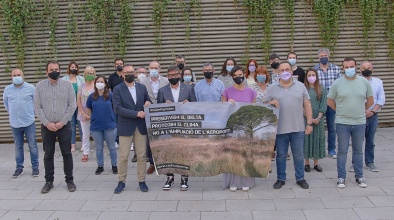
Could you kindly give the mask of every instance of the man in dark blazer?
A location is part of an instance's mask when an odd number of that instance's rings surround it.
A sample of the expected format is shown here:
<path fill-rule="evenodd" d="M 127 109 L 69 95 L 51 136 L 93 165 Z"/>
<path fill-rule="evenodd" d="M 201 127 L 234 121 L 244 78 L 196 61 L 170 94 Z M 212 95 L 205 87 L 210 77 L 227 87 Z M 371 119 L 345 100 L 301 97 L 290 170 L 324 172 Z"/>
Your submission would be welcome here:
<path fill-rule="evenodd" d="M 146 150 L 147 130 L 145 120 L 144 106 L 151 104 L 151 102 L 146 88 L 144 85 L 134 82 L 135 78 L 133 65 L 125 65 L 123 71 L 123 77 L 125 81 L 114 88 L 113 95 L 113 102 L 114 110 L 118 118 L 117 132 L 119 136 L 118 170 L 118 176 L 119 182 L 114 192 L 117 194 L 121 193 L 125 187 L 125 183 L 127 174 L 127 168 L 128 158 L 130 151 L 130 147 L 133 141 L 137 156 L 137 172 L 140 190 L 143 192 L 148 192 L 148 187 L 145 182 L 146 170 Z"/>
<path fill-rule="evenodd" d="M 160 88 L 158 92 L 157 103 L 162 103 L 183 102 L 183 103 L 190 102 L 195 102 L 196 99 L 193 87 L 184 83 L 180 81 L 181 76 L 180 71 L 176 65 L 173 65 L 168 68 L 167 75 L 168 79 L 170 83 L 164 87 Z M 163 190 L 170 190 L 174 183 L 174 173 L 167 173 L 167 180 L 164 186 L 163 185 Z M 181 180 L 181 186 L 180 190 L 185 191 L 189 189 L 188 182 L 188 176 L 182 175 Z"/>

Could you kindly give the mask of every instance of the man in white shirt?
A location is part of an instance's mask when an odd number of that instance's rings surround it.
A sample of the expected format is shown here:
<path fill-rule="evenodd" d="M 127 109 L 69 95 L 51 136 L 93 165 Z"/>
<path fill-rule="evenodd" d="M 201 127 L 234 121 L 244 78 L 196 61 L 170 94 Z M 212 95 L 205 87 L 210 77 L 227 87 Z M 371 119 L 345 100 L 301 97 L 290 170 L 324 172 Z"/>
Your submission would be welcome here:
<path fill-rule="evenodd" d="M 149 65 L 149 72 L 150 76 L 142 80 L 140 83 L 146 86 L 149 96 L 151 100 L 154 104 L 157 103 L 157 96 L 159 89 L 163 87 L 169 83 L 169 82 L 167 78 L 160 75 L 160 63 L 157 61 L 152 61 Z"/>

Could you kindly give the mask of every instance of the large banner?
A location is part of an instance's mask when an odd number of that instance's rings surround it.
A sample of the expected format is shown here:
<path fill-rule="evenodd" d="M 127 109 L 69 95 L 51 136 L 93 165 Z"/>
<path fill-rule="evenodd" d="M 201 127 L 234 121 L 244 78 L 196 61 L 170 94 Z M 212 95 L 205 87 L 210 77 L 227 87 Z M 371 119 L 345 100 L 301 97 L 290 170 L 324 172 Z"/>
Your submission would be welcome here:
<path fill-rule="evenodd" d="M 270 169 L 271 157 L 274 147 L 277 123 L 278 110 L 266 105 L 254 105 L 243 103 L 228 103 L 188 102 L 184 103 L 176 103 L 154 104 L 145 108 L 147 126 L 150 145 L 157 170 L 159 174 L 178 173 L 183 175 L 204 177 L 217 175 L 224 172 L 233 173 L 241 176 L 266 178 Z"/>

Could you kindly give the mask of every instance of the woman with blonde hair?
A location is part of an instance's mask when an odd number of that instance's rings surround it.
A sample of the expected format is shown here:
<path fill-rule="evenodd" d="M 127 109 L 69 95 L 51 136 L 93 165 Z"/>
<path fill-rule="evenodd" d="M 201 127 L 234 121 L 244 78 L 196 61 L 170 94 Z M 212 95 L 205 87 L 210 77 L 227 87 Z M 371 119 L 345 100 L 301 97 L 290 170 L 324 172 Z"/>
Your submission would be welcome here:
<path fill-rule="evenodd" d="M 86 103 L 89 96 L 91 94 L 94 92 L 94 80 L 96 77 L 96 73 L 95 69 L 91 66 L 87 66 L 84 71 L 84 75 L 85 83 L 83 83 L 79 86 L 78 91 L 77 98 L 78 114 L 77 119 L 81 122 L 82 132 L 83 134 L 81 138 L 82 142 L 82 148 L 83 153 L 82 162 L 86 162 L 88 160 L 90 149 L 90 115 L 87 110 Z"/>

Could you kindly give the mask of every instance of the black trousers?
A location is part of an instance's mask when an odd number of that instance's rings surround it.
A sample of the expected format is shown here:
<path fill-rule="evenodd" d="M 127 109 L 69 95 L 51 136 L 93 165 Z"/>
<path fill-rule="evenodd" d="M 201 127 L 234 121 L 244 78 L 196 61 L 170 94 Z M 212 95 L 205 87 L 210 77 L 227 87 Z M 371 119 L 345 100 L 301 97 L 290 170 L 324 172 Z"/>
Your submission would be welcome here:
<path fill-rule="evenodd" d="M 41 127 L 42 141 L 43 139 L 44 156 L 45 178 L 47 182 L 54 182 L 54 158 L 56 139 L 57 138 L 59 143 L 61 152 L 63 159 L 63 166 L 65 177 L 66 182 L 73 182 L 73 160 L 71 150 L 71 139 L 72 131 L 70 121 L 63 128 L 55 132 L 48 130 L 42 123 Z"/>

